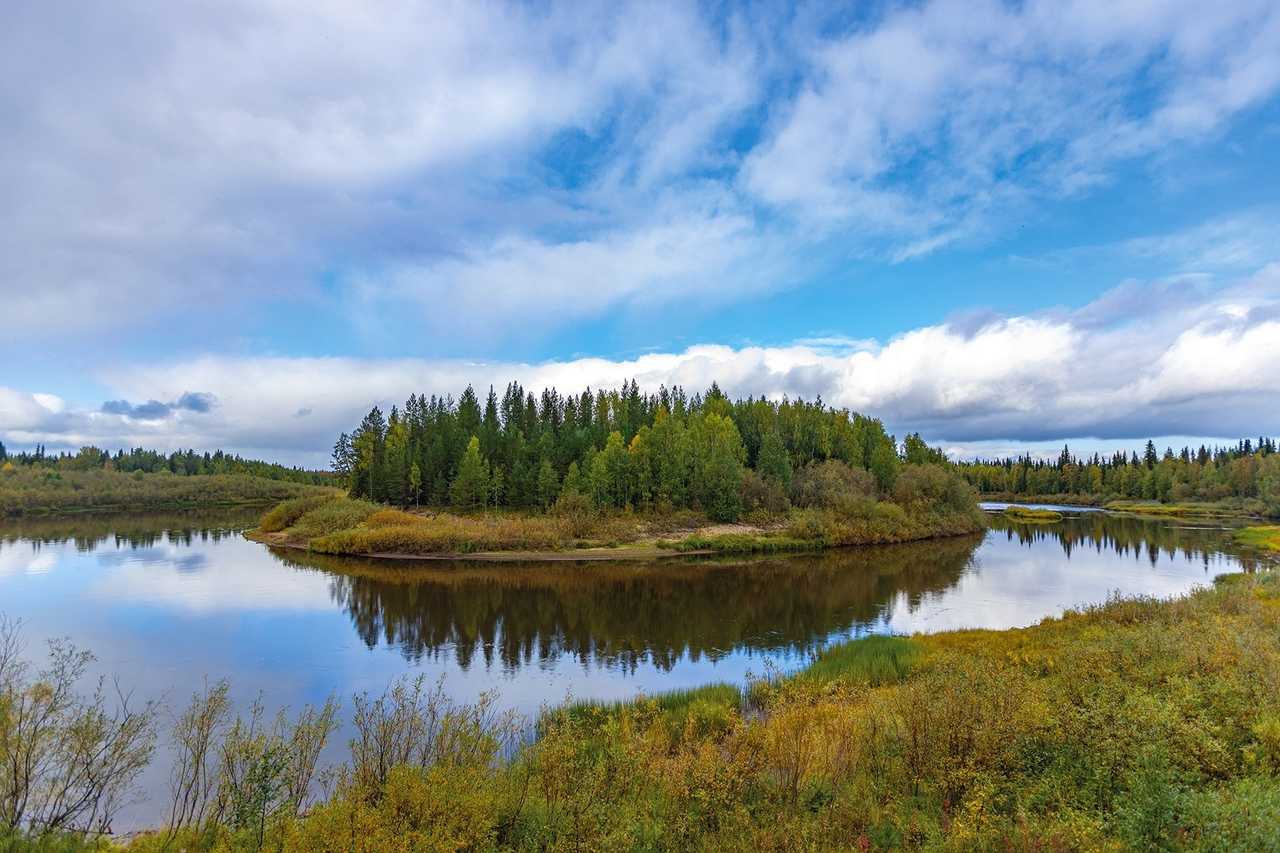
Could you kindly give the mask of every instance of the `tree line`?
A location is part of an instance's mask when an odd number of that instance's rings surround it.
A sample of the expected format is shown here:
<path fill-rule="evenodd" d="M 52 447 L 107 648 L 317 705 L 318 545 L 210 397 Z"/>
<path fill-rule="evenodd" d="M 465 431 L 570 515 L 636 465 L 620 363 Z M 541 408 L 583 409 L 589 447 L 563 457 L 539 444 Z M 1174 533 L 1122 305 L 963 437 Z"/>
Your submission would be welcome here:
<path fill-rule="evenodd" d="M 553 388 L 536 395 L 512 381 L 499 396 L 491 386 L 483 404 L 471 385 L 459 397 L 412 394 L 402 408 L 393 406 L 387 415 L 375 405 L 353 432 L 340 434 L 333 451 L 333 467 L 354 496 L 399 505 L 414 504 L 548 508 L 563 495 L 576 495 L 602 507 L 697 508 L 717 519 L 735 519 L 753 494 L 784 495 L 795 472 L 818 461 L 837 460 L 869 472 L 881 493 L 891 490 L 902 464 L 946 461 L 944 455 L 913 434 L 901 450 L 879 420 L 806 400 L 729 399 L 714 382 L 708 391 L 690 396 L 678 386 L 646 394 L 631 380 L 618 389 L 563 395 Z"/>
<path fill-rule="evenodd" d="M 10 454 L 0 441 L 0 467 L 43 469 L 54 472 L 71 471 L 113 470 L 125 473 L 137 472 L 150 473 L 166 472 L 180 476 L 239 474 L 306 484 L 322 485 L 332 483 L 330 472 L 314 471 L 243 457 L 220 450 L 201 453 L 191 449 L 168 453 L 140 448 L 120 449 L 114 453 L 92 446 L 81 447 L 77 452 L 48 453 L 43 445 L 37 445 L 34 450 Z"/>
<path fill-rule="evenodd" d="M 1272 513 L 1280 514 L 1280 456 L 1275 439 L 1263 437 L 1256 440 L 1244 439 L 1231 446 L 1167 448 L 1161 454 L 1150 439 L 1141 453 L 1118 451 L 1110 455 L 1076 456 L 1066 445 L 1055 459 L 1034 459 L 1029 456 L 959 463 L 960 473 L 981 493 L 1022 497 L 1081 496 L 1096 498 L 1144 499 L 1164 502 L 1232 500 L 1261 500 Z"/>

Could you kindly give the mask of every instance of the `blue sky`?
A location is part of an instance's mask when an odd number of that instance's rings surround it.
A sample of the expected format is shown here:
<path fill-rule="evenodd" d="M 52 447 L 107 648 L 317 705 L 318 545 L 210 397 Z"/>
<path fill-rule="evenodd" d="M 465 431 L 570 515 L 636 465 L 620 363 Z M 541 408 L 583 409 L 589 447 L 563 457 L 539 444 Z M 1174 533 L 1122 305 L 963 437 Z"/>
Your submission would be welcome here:
<path fill-rule="evenodd" d="M 1163 436 L 1224 439 L 1280 429 L 1280 11 L 1273 3 L 1105 2 L 774 4 L 249 3 L 83 5 L 76 13 L 20 1 L 0 39 L 0 179 L 8 191 L 0 195 L 0 442 L 219 447 L 310 464 L 372 403 L 516 378 L 530 386 L 719 381 L 735 394 L 814 395 L 882 417 L 897 434 L 916 429 L 960 456 L 1058 444 L 1103 448 Z"/>

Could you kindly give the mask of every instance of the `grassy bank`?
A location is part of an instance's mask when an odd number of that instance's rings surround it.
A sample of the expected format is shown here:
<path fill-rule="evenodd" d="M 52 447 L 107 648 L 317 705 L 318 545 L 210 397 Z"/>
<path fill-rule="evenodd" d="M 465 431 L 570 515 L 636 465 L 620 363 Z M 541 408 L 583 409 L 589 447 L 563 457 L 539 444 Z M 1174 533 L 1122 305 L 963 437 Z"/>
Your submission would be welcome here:
<path fill-rule="evenodd" d="M 1196 502 L 1162 503 L 1151 501 L 1113 500 L 1105 503 L 1103 508 L 1116 512 L 1124 512 L 1161 517 L 1182 518 L 1263 518 L 1264 506 L 1258 501 L 1232 499 L 1212 502 Z"/>
<path fill-rule="evenodd" d="M 984 516 L 973 504 L 958 507 L 915 503 L 908 508 L 886 501 L 852 502 L 844 508 L 798 509 L 769 514 L 758 513 L 749 524 L 716 525 L 692 511 L 665 513 L 604 512 L 578 505 L 573 512 L 523 513 L 509 510 L 473 514 L 408 512 L 353 499 L 311 496 L 284 502 L 264 515 L 254 537 L 269 544 L 302 547 L 320 554 L 379 556 L 429 556 L 495 554 L 517 552 L 533 558 L 554 554 L 611 551 L 653 555 L 665 553 L 761 553 L 810 550 L 849 545 L 883 544 L 970 533 L 983 528 Z"/>
<path fill-rule="evenodd" d="M 1240 544 L 1265 550 L 1280 553 L 1280 524 L 1270 526 L 1260 526 L 1243 528 L 1235 532 L 1234 538 Z"/>
<path fill-rule="evenodd" d="M 1041 509 L 1019 506 L 1009 506 L 1003 511 L 1003 515 L 1010 520 L 1026 523 L 1055 523 L 1063 520 L 1063 513 L 1053 510 Z"/>
<path fill-rule="evenodd" d="M 18 466 L 0 472 L 0 516 L 135 511 L 177 510 L 246 505 L 265 505 L 304 495 L 334 493 L 334 489 L 241 474 L 211 475 L 176 475 L 166 472 L 152 473 L 134 472 L 129 474 L 108 470 L 59 470 L 36 466 Z"/>
<path fill-rule="evenodd" d="M 231 724 L 216 685 L 177 718 L 176 742 L 209 752 L 214 784 L 193 786 L 176 776 L 175 796 L 184 798 L 178 826 L 130 839 L 129 849 L 356 851 L 451 849 L 545 849 L 1275 850 L 1280 819 L 1280 574 L 1226 575 L 1209 587 L 1173 600 L 1117 599 L 1023 629 L 863 639 L 829 648 L 795 675 L 758 679 L 744 688 L 722 684 L 619 703 L 576 703 L 543 713 L 533 742 L 514 747 L 520 723 L 497 712 L 491 696 L 477 705 L 456 705 L 421 681 L 401 681 L 381 696 L 356 698 L 349 758 L 334 771 L 332 794 L 316 802 L 300 792 L 316 771 L 313 757 L 332 726 L 332 708 L 308 709 L 251 738 Z M 79 849 L 74 839 L 60 835 L 54 848 L 9 838 L 11 850 Z"/>

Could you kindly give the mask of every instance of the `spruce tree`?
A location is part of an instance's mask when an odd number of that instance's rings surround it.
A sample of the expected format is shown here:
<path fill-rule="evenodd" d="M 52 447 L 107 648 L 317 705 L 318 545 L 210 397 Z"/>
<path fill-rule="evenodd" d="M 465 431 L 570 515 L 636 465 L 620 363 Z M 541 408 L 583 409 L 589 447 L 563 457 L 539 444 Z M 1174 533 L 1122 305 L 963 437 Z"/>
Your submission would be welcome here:
<path fill-rule="evenodd" d="M 457 473 L 450 488 L 450 499 L 454 506 L 465 509 L 472 509 L 484 505 L 489 495 L 490 483 L 490 475 L 487 462 L 481 456 L 478 436 L 472 436 L 465 452 L 459 464 Z"/>

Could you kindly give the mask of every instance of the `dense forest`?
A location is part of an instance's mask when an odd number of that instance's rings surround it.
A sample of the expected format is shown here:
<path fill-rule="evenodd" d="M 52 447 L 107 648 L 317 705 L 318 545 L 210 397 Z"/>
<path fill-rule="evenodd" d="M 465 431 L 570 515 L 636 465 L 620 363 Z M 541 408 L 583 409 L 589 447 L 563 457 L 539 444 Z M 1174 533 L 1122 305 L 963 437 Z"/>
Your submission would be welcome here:
<path fill-rule="evenodd" d="M 1137 499 L 1167 502 L 1239 500 L 1257 502 L 1267 514 L 1280 515 L 1280 457 L 1275 440 L 1264 437 L 1256 440 L 1243 439 L 1234 446 L 1167 449 L 1161 454 L 1150 440 L 1141 454 L 1118 452 L 1108 456 L 1077 457 L 1066 446 L 1055 460 L 1039 460 L 1028 457 L 959 463 L 959 471 L 982 494 L 1018 498 L 1083 497 L 1095 502 L 1119 499 Z"/>
<path fill-rule="evenodd" d="M 600 506 L 647 508 L 699 508 L 715 519 L 733 520 L 747 503 L 783 504 L 795 473 L 814 463 L 833 459 L 866 472 L 881 493 L 891 491 L 902 463 L 944 462 L 946 457 L 914 435 L 907 438 L 902 454 L 879 420 L 805 400 L 728 399 L 715 383 L 705 394 L 688 395 L 678 387 L 644 395 L 633 380 L 618 390 L 563 396 L 551 388 L 537 396 L 512 382 L 499 398 L 491 387 L 483 405 L 471 386 L 458 398 L 414 395 L 386 416 L 375 406 L 352 433 L 340 436 L 333 452 L 334 470 L 344 477 L 353 495 L 387 503 L 475 506 L 549 507 L 563 491 L 584 495 Z"/>
<path fill-rule="evenodd" d="M 41 444 L 32 451 L 10 454 L 0 441 L 0 468 L 41 468 L 53 471 L 77 471 L 110 470 L 121 472 L 168 473 L 183 476 L 237 474 L 307 484 L 322 485 L 332 483 L 334 477 L 329 472 L 313 471 L 259 460 L 247 459 L 219 450 L 201 453 L 191 449 L 169 453 L 139 448 L 111 452 L 92 446 L 81 447 L 77 453 L 49 454 Z"/>

